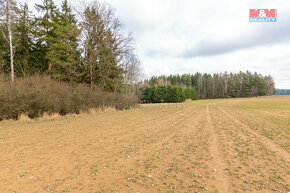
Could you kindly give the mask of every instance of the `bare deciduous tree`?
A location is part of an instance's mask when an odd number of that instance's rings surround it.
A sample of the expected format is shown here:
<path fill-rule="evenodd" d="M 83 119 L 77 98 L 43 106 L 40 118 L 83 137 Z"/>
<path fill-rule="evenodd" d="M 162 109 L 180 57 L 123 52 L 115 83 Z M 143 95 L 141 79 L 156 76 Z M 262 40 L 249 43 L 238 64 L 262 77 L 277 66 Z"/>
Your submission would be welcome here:
<path fill-rule="evenodd" d="M 139 81 L 142 76 L 142 72 L 141 63 L 137 56 L 135 55 L 130 54 L 126 56 L 126 59 L 123 64 L 123 68 L 125 69 L 124 80 L 125 83 L 128 84 L 135 84 Z"/>
<path fill-rule="evenodd" d="M 132 94 L 132 95 L 136 94 L 136 93 L 138 89 L 138 85 L 137 83 L 139 82 L 143 75 L 141 65 L 141 63 L 137 56 L 132 54 L 128 54 L 125 58 L 125 60 L 123 64 L 123 67 L 125 71 L 124 76 L 124 82 L 126 86 L 126 94 L 128 95 Z"/>

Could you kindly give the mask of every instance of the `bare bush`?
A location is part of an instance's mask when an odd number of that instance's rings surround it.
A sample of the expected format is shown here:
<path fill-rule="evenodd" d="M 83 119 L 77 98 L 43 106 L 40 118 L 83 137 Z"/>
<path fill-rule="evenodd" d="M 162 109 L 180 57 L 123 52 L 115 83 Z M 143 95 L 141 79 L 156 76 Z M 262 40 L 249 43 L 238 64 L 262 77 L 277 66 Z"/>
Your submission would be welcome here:
<path fill-rule="evenodd" d="M 81 111 L 86 111 L 92 108 L 96 109 L 106 107 L 113 107 L 117 109 L 123 109 L 130 108 L 136 105 L 138 100 L 136 96 L 129 96 L 119 93 L 111 93 L 103 91 L 95 87 L 92 91 L 88 86 L 80 84 L 75 84 L 73 85 L 68 83 L 55 80 L 47 76 L 33 76 L 31 77 L 15 79 L 14 84 L 2 78 L 0 84 L 0 120 L 7 119 L 18 119 L 23 114 L 33 118 L 39 117 L 46 113 L 51 114 L 58 113 L 61 115 L 65 115 L 71 113 L 75 113 L 77 114 Z"/>

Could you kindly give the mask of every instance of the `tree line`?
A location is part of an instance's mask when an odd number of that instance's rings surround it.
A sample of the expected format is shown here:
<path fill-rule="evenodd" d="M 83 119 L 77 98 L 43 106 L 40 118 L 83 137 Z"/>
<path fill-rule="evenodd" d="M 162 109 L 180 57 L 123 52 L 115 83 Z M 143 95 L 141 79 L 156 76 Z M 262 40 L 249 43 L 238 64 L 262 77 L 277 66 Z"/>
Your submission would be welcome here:
<path fill-rule="evenodd" d="M 26 3 L 20 4 L 13 0 L 0 0 L 0 74 L 5 74 L 10 75 L 13 82 L 15 77 L 26 77 L 35 74 L 44 75 L 48 75 L 58 80 L 76 83 L 82 83 L 90 85 L 92 87 L 97 86 L 107 91 L 118 91 L 124 85 L 136 82 L 140 73 L 140 62 L 135 53 L 132 34 L 125 31 L 124 27 L 120 21 L 115 15 L 115 11 L 110 5 L 96 1 L 89 3 L 83 3 L 76 10 L 68 4 L 67 0 L 63 0 L 61 6 L 57 7 L 53 0 L 45 0 L 40 4 L 36 4 L 35 7 L 38 12 L 37 16 L 30 11 Z"/>
<path fill-rule="evenodd" d="M 197 98 L 200 99 L 223 98 L 230 97 L 245 97 L 258 96 L 273 95 L 275 91 L 275 87 L 273 79 L 270 75 L 268 76 L 264 76 L 260 74 L 248 72 L 230 73 L 214 73 L 213 75 L 208 73 L 200 73 L 190 74 L 162 76 L 154 76 L 149 79 L 146 79 L 143 84 L 151 86 L 158 85 L 176 85 L 180 86 L 184 88 L 192 88 L 196 89 L 197 93 Z"/>
<path fill-rule="evenodd" d="M 274 81 L 271 76 L 264 76 L 255 72 L 223 73 L 212 74 L 202 73 L 162 76 L 155 76 L 139 84 L 138 79 L 141 73 L 140 62 L 135 52 L 132 34 L 125 31 L 123 25 L 116 16 L 113 8 L 105 3 L 101 3 L 96 0 L 90 3 L 83 3 L 76 9 L 69 5 L 67 0 L 63 0 L 60 7 L 56 6 L 53 0 L 45 0 L 40 4 L 34 5 L 39 14 L 35 15 L 29 10 L 27 4 L 20 4 L 13 0 L 0 0 L 0 74 L 10 75 L 12 81 L 18 77 L 28 77 L 35 74 L 50 76 L 54 79 L 71 83 L 80 83 L 88 85 L 92 89 L 98 87 L 105 91 L 137 94 L 136 84 L 140 87 L 149 86 L 141 89 L 140 100 L 148 102 L 180 102 L 187 98 L 198 99 L 234 97 L 242 97 L 272 95 L 275 91 Z"/>
<path fill-rule="evenodd" d="M 275 94 L 276 95 L 290 95 L 290 89 L 276 89 Z"/>
<path fill-rule="evenodd" d="M 196 100 L 197 98 L 197 90 L 194 88 L 189 87 L 185 88 L 175 85 L 174 86 L 170 85 L 157 85 L 159 86 L 152 85 L 154 86 L 150 86 L 142 87 L 141 89 L 140 98 L 143 103 L 153 103 L 174 102 L 182 102 L 188 99 Z"/>

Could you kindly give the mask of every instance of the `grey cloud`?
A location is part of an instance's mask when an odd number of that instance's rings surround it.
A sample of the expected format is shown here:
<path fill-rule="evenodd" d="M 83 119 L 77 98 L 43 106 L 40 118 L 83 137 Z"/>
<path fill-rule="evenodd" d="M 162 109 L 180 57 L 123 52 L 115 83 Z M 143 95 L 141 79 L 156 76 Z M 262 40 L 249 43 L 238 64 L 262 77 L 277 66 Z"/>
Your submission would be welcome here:
<path fill-rule="evenodd" d="M 180 56 L 186 58 L 201 56 L 210 56 L 228 53 L 249 48 L 258 47 L 256 46 L 274 45 L 284 43 L 290 41 L 289 31 L 290 33 L 290 20 L 288 21 L 284 21 L 284 23 L 270 23 L 269 25 L 265 25 L 261 28 L 252 31 L 246 34 L 242 34 L 236 37 L 230 37 L 232 38 L 218 40 L 217 38 L 213 40 L 203 40 L 196 42 L 194 46 L 184 51 Z M 256 24 L 259 25 L 260 23 Z"/>

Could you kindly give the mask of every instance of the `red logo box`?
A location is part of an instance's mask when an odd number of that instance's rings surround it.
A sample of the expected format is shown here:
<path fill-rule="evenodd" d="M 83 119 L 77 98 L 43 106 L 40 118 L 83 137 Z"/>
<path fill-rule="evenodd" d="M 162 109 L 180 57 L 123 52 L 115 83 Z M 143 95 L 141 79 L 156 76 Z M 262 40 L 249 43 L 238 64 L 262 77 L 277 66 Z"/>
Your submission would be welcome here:
<path fill-rule="evenodd" d="M 277 10 L 275 9 L 250 9 L 250 18 L 273 18 L 277 17 Z"/>

